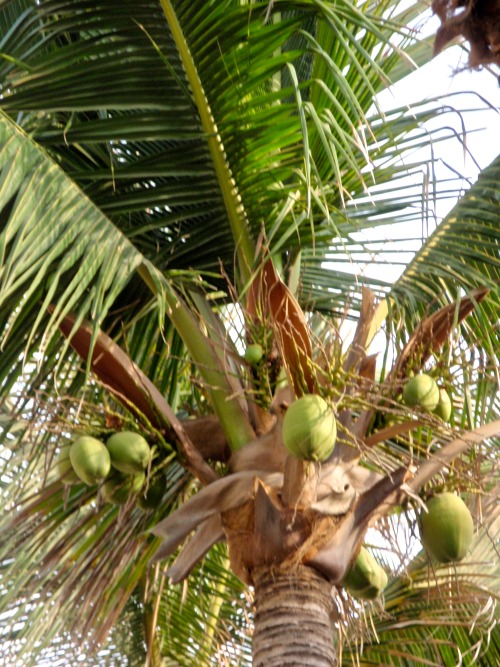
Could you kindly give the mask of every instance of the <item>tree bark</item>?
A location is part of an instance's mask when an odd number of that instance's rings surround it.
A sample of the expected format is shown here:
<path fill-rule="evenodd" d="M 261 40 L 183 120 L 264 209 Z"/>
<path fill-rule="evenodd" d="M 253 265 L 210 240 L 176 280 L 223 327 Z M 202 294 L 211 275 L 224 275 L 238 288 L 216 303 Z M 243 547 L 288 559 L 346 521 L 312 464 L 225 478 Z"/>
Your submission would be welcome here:
<path fill-rule="evenodd" d="M 334 643 L 334 627 L 335 607 L 331 593 L 332 585 L 311 567 L 295 565 L 291 568 L 263 568 L 253 572 L 255 591 L 255 627 L 253 639 L 253 667 L 331 667 L 337 664 Z"/>

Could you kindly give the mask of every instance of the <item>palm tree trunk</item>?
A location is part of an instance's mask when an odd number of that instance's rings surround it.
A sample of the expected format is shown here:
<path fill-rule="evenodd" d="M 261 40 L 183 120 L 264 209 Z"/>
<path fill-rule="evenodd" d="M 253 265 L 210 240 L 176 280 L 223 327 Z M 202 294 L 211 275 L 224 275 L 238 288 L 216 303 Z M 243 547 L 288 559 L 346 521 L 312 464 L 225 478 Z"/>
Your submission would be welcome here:
<path fill-rule="evenodd" d="M 253 667 L 331 667 L 336 664 L 333 621 L 334 615 L 334 605 L 331 593 L 331 585 L 321 575 L 311 568 L 302 565 L 284 569 L 263 568 L 254 573 L 255 595 L 255 627 L 253 639 Z"/>

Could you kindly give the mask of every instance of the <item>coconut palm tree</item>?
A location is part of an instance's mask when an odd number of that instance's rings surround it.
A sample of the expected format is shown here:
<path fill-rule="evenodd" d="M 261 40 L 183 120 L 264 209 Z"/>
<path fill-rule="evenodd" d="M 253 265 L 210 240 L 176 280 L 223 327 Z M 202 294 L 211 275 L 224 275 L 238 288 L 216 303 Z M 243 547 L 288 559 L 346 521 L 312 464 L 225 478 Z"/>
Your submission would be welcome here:
<path fill-rule="evenodd" d="M 494 624 L 498 581 L 494 539 L 498 529 L 497 487 L 499 307 L 499 159 L 487 168 L 439 225 L 429 218 L 429 202 L 458 194 L 454 176 L 434 178 L 433 150 L 441 135 L 426 128 L 426 121 L 455 108 L 438 101 L 388 111 L 378 108 L 376 95 L 431 57 L 430 40 L 418 41 L 410 27 L 423 9 L 418 3 L 399 12 L 397 1 L 305 0 L 246 2 L 7 0 L 0 5 L 1 53 L 0 322 L 2 540 L 0 547 L 0 611 L 3 657 L 8 664 L 169 665 L 213 664 L 296 665 L 405 665 L 498 664 L 500 640 Z M 87 485 L 78 476 L 77 450 L 66 447 L 84 435 L 103 441 L 123 430 L 142 435 L 150 447 L 142 486 L 104 489 L 119 473 Z M 418 521 L 432 496 L 461 493 L 474 518 L 474 534 L 464 557 L 443 564 L 420 549 Z M 387 264 L 395 251 L 376 239 L 377 228 L 404 223 L 428 237 L 396 282 L 351 272 L 352 262 Z M 450 416 L 407 399 L 412 376 L 431 375 L 452 398 Z M 328 411 L 317 441 L 289 439 L 309 419 L 307 410 L 293 423 L 291 415 L 311 397 Z M 379 579 L 351 584 L 365 547 Z M 369 349 L 379 331 L 386 340 L 379 355 Z"/>

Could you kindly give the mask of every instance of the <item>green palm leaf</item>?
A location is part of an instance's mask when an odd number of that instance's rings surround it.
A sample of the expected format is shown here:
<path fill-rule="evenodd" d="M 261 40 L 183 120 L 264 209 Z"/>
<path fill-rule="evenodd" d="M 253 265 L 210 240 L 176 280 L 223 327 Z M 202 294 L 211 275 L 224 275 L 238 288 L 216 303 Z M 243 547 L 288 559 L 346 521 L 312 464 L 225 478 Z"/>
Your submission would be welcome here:
<path fill-rule="evenodd" d="M 1 289 L 2 313 L 1 318 L 2 346 L 9 344 L 10 359 L 20 358 L 26 346 L 48 350 L 63 316 L 72 310 L 77 302 L 82 304 L 81 314 L 92 314 L 97 328 L 119 295 L 146 260 L 62 171 L 27 138 L 6 116 L 0 118 L 2 187 L 1 202 L 3 223 L 0 244 L 2 256 Z M 7 366 L 3 366 L 3 377 L 11 371 Z M 26 320 L 31 320 L 31 331 L 25 328 Z M 55 303 L 53 311 L 49 316 L 48 307 Z M 25 304 L 23 311 L 19 309 L 20 300 Z"/>
<path fill-rule="evenodd" d="M 406 299 L 415 299 L 415 294 L 419 293 L 418 300 L 422 300 L 422 292 L 427 300 L 435 300 L 437 288 L 451 292 L 459 284 L 465 289 L 470 289 L 475 286 L 483 285 L 497 289 L 500 263 L 498 253 L 497 221 L 500 210 L 500 198 L 497 185 L 500 172 L 500 161 L 498 157 L 481 173 L 477 182 L 464 195 L 431 236 L 406 269 L 395 290 L 396 294 L 404 294 Z"/>
<path fill-rule="evenodd" d="M 382 59 L 371 55 L 402 26 L 380 18 L 394 4 L 389 0 L 374 7 L 367 2 L 359 9 L 346 1 L 333 10 L 328 4 L 309 2 L 275 3 L 271 21 L 265 22 L 257 6 L 234 3 L 199 3 L 194 11 L 183 3 L 165 3 L 171 13 L 168 25 L 159 5 L 131 3 L 132 9 L 118 13 L 112 3 L 86 3 L 85 14 L 76 5 L 56 14 L 51 2 L 44 2 L 22 17 L 18 29 L 5 37 L 3 47 L 25 65 L 23 71 L 7 60 L 1 74 L 8 84 L 2 106 L 11 113 L 24 112 L 23 126 L 35 129 L 37 140 L 55 152 L 64 168 L 159 268 L 217 269 L 219 259 L 231 267 L 235 244 L 229 223 L 235 215 L 245 217 L 255 237 L 263 224 L 268 231 L 276 227 L 284 199 L 293 193 L 293 216 L 302 220 L 288 243 L 311 243 L 309 217 L 322 226 L 333 216 L 329 237 L 336 236 L 335 214 L 354 187 L 362 192 L 364 151 L 360 126 L 365 126 L 374 93 L 386 85 L 392 69 L 400 60 L 392 47 Z M 210 153 L 211 135 L 218 129 L 226 161 L 217 166 L 219 152 Z M 170 35 L 175 22 L 180 41 L 186 35 L 188 51 L 183 57 Z M 232 196 L 241 197 L 244 213 L 230 213 Z M 186 57 L 196 70 L 196 83 L 191 75 L 185 78 Z M 32 24 L 45 26 L 43 33 L 27 29 Z M 320 201 L 313 193 L 320 188 L 324 193 Z M 215 257 L 211 247 L 216 239 L 218 251 Z M 357 33 L 366 33 L 361 41 L 354 39 Z M 33 114 L 43 109 L 43 120 Z M 411 41 L 402 38 L 400 49 Z"/>

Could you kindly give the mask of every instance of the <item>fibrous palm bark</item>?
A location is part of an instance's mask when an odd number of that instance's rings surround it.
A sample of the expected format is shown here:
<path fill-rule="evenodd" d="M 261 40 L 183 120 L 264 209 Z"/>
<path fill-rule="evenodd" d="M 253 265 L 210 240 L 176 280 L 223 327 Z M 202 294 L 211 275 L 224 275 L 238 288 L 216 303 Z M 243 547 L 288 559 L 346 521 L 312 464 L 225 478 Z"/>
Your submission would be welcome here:
<path fill-rule="evenodd" d="M 306 566 L 277 568 L 261 568 L 254 573 L 255 587 L 255 624 L 253 636 L 253 667 L 330 667 L 336 663 L 336 652 L 334 642 L 334 630 L 335 608 L 329 582 L 314 569 Z"/>

